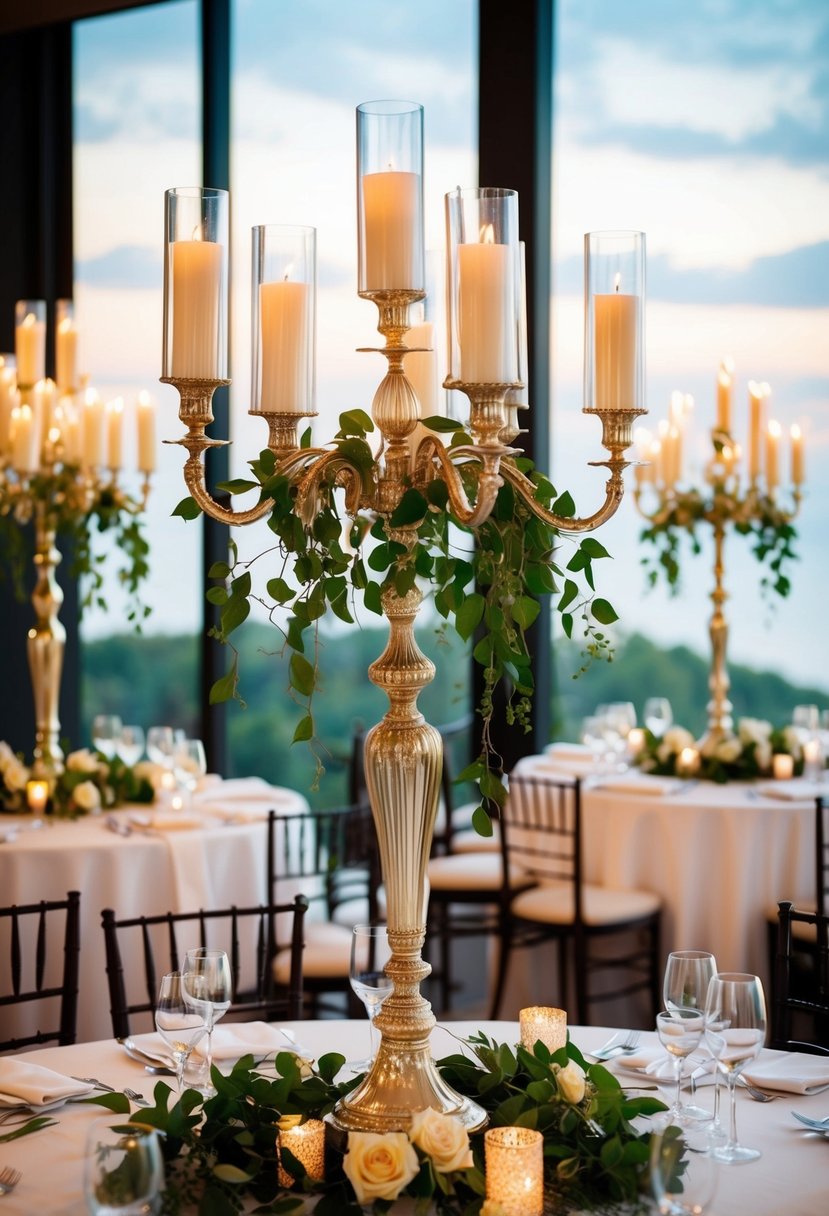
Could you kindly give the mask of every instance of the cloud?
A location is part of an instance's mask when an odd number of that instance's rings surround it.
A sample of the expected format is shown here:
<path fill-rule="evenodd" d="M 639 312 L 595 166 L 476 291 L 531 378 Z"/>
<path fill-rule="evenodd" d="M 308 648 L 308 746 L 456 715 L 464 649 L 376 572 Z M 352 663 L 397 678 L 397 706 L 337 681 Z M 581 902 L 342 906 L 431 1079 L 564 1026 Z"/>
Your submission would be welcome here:
<path fill-rule="evenodd" d="M 156 247 L 121 245 L 95 256 L 76 262 L 75 275 L 77 281 L 91 286 L 138 290 L 149 289 L 160 289 L 163 279 L 163 265 L 160 249 Z"/>

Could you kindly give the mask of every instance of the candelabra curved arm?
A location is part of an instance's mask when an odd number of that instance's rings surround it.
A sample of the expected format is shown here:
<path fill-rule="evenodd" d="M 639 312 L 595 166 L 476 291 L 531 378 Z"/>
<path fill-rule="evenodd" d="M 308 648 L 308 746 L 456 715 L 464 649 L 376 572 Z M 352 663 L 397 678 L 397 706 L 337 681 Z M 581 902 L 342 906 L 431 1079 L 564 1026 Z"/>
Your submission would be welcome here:
<path fill-rule="evenodd" d="M 296 510 L 299 517 L 305 524 L 310 524 L 317 512 L 317 500 L 321 485 L 327 480 L 331 484 L 345 488 L 345 508 L 347 513 L 353 517 L 362 506 L 373 507 L 373 495 L 367 494 L 361 471 L 336 450 L 307 449 L 297 453 L 287 461 L 277 467 L 277 472 L 289 476 L 297 491 Z M 306 470 L 298 475 L 294 470 L 301 468 L 304 459 L 310 463 Z"/>
<path fill-rule="evenodd" d="M 414 465 L 414 481 L 418 486 L 436 478 L 435 460 L 447 485 L 451 510 L 461 524 L 473 528 L 484 522 L 490 515 L 503 480 L 499 471 L 502 466 L 502 458 L 513 450 L 502 445 L 463 445 L 448 451 L 436 437 L 427 436 L 418 444 Z M 456 461 L 465 460 L 478 462 L 479 466 L 473 470 L 477 481 L 478 492 L 475 504 L 470 504 Z"/>
<path fill-rule="evenodd" d="M 624 494 L 624 487 L 622 473 L 628 462 L 617 460 L 604 462 L 612 473 L 606 484 L 605 501 L 599 509 L 588 517 L 569 518 L 560 516 L 542 506 L 536 499 L 537 486 L 508 460 L 502 462 L 500 471 L 504 479 L 510 483 L 536 517 L 548 525 L 564 533 L 579 533 L 595 529 L 614 515 L 620 504 Z"/>
<path fill-rule="evenodd" d="M 673 510 L 675 505 L 673 501 L 666 502 L 662 499 L 662 505 L 651 513 L 648 513 L 643 507 L 641 501 L 641 490 L 637 487 L 633 492 L 633 499 L 635 507 L 639 514 L 645 521 L 653 526 L 661 526 L 668 520 Z"/>

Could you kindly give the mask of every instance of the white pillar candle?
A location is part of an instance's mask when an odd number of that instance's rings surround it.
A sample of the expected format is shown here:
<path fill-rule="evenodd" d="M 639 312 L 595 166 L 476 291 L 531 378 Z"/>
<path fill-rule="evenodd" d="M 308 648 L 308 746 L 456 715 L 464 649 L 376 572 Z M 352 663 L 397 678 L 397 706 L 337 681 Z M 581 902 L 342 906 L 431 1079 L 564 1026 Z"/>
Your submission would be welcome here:
<path fill-rule="evenodd" d="M 482 231 L 480 241 L 458 245 L 458 322 L 460 353 L 460 380 L 465 383 L 511 383 L 517 379 L 517 319 L 515 311 L 513 251 L 509 245 L 494 242 L 491 225 L 486 225 Z"/>
<path fill-rule="evenodd" d="M 64 404 L 63 446 L 63 465 L 79 466 L 81 462 L 81 446 L 80 423 L 76 410 L 70 405 Z"/>
<path fill-rule="evenodd" d="M 66 316 L 58 324 L 55 337 L 56 347 L 56 382 L 61 393 L 71 393 L 77 389 L 77 373 L 76 369 L 77 355 L 78 331 L 71 317 Z"/>
<path fill-rule="evenodd" d="M 774 778 L 780 780 L 787 780 L 792 778 L 794 769 L 794 763 L 793 758 L 790 754 L 782 753 L 775 753 L 772 760 Z"/>
<path fill-rule="evenodd" d="M 638 342 L 637 296 L 619 293 L 618 288 L 614 294 L 598 294 L 594 296 L 595 356 L 595 405 L 597 409 L 633 408 L 636 404 L 636 354 Z"/>
<path fill-rule="evenodd" d="M 772 492 L 779 484 L 779 444 L 781 433 L 781 428 L 779 423 L 773 420 L 768 423 L 766 437 L 765 464 L 766 485 L 768 492 Z"/>
<path fill-rule="evenodd" d="M 138 395 L 137 406 L 137 466 L 140 473 L 151 474 L 155 468 L 155 418 L 156 410 L 155 403 L 148 393 L 143 391 Z"/>
<path fill-rule="evenodd" d="M 28 387 L 43 379 L 45 372 L 45 323 L 36 319 L 35 313 L 27 313 L 24 319 L 15 329 L 15 347 L 17 366 L 17 379 L 19 385 Z"/>
<path fill-rule="evenodd" d="M 0 457 L 9 453 L 10 437 L 11 415 L 14 407 L 19 404 L 19 399 L 15 385 L 15 373 L 13 368 L 2 366 L 0 370 Z"/>
<path fill-rule="evenodd" d="M 366 291 L 412 288 L 415 284 L 419 229 L 421 225 L 420 206 L 420 178 L 416 173 L 391 171 L 365 174 L 362 179 L 365 237 Z"/>
<path fill-rule="evenodd" d="M 173 283 L 173 327 L 172 376 L 176 378 L 216 379 L 219 365 L 219 335 L 220 295 L 222 279 L 222 246 L 215 242 L 193 240 L 173 242 L 171 248 Z"/>
<path fill-rule="evenodd" d="M 81 432 L 82 436 L 82 464 L 88 468 L 94 468 L 103 464 L 103 404 L 94 389 L 89 389 L 86 393 L 83 407 Z"/>
<path fill-rule="evenodd" d="M 311 408 L 310 395 L 308 347 L 309 336 L 308 317 L 309 288 L 307 283 L 286 280 L 263 283 L 259 285 L 262 370 L 262 384 L 259 407 L 263 411 L 309 412 Z"/>
<path fill-rule="evenodd" d="M 766 386 L 752 381 L 749 384 L 749 430 L 748 453 L 748 476 L 751 481 L 755 481 L 759 478 L 761 470 L 761 440 L 764 396 Z"/>
<path fill-rule="evenodd" d="M 733 364 L 727 359 L 720 364 L 717 381 L 717 430 L 731 434 L 731 408 L 733 377 Z"/>
<path fill-rule="evenodd" d="M 117 397 L 106 404 L 105 411 L 107 447 L 107 466 L 110 471 L 118 471 L 122 465 L 122 434 L 124 403 L 122 397 Z"/>
<path fill-rule="evenodd" d="M 25 403 L 15 408 L 13 415 L 13 438 L 12 465 L 19 474 L 25 475 L 35 473 L 39 466 L 39 431 L 33 406 Z"/>
<path fill-rule="evenodd" d="M 797 487 L 801 486 L 805 479 L 805 460 L 803 436 L 801 428 L 795 423 L 790 429 L 791 447 L 791 475 L 792 483 Z"/>

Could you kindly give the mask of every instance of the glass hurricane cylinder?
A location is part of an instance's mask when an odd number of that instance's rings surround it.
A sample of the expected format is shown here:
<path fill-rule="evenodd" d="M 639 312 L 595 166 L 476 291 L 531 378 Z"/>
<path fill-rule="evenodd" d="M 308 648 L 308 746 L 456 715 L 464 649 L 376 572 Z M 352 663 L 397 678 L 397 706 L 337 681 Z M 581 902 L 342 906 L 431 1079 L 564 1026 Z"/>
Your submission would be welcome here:
<path fill-rule="evenodd" d="M 164 316 L 163 325 L 163 377 L 175 380 L 200 380 L 221 381 L 227 378 L 227 353 L 229 198 L 228 191 L 204 187 L 178 187 L 165 192 Z"/>
<path fill-rule="evenodd" d="M 315 228 L 266 225 L 252 228 L 252 395 L 251 414 L 295 413 L 305 415 L 314 413 L 314 350 L 316 283 L 316 232 Z"/>
<path fill-rule="evenodd" d="M 18 387 L 22 390 L 28 390 L 45 377 L 46 319 L 46 300 L 22 300 L 16 301 L 15 310 L 15 349 Z"/>
<path fill-rule="evenodd" d="M 423 106 L 411 102 L 386 100 L 363 103 L 357 109 L 358 287 L 360 296 L 377 299 L 394 292 L 424 292 L 425 286 L 423 220 Z"/>
<path fill-rule="evenodd" d="M 518 236 L 518 197 L 516 191 L 496 188 L 456 189 L 446 196 L 448 247 L 448 301 L 449 341 L 447 386 L 454 384 L 498 384 L 519 386 L 519 359 L 521 315 L 521 267 Z"/>
<path fill-rule="evenodd" d="M 584 412 L 645 411 L 644 373 L 645 233 L 631 231 L 604 231 L 585 234 L 585 325 Z"/>

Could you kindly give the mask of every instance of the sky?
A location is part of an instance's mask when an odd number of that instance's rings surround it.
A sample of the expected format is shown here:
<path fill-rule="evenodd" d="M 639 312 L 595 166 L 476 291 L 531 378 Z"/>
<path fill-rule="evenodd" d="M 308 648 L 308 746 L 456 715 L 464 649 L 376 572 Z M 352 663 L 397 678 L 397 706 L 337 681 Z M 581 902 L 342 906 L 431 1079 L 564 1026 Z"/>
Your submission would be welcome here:
<path fill-rule="evenodd" d="M 598 422 L 581 414 L 583 234 L 598 228 L 645 230 L 648 250 L 647 361 L 648 425 L 665 416 L 672 389 L 694 394 L 695 449 L 701 457 L 713 416 L 716 371 L 724 355 L 736 362 L 735 431 L 745 430 L 748 380 L 769 381 L 775 418 L 803 425 L 807 440 L 807 492 L 798 521 L 800 553 L 792 597 L 773 612 L 758 599 L 759 570 L 741 537 L 729 537 L 726 559 L 731 657 L 829 689 L 829 646 L 822 620 L 823 542 L 829 522 L 826 469 L 829 417 L 829 9 L 817 0 L 701 0 L 693 6 L 654 0 L 560 0 L 557 6 L 554 145 L 553 476 L 587 515 L 603 497 L 603 474 L 586 463 L 601 458 Z M 375 97 L 402 96 L 425 105 L 426 248 L 442 243 L 444 192 L 476 181 L 475 9 L 470 0 L 426 0 L 417 6 L 375 0 L 236 1 L 234 12 L 233 176 L 234 324 L 231 355 L 234 380 L 234 472 L 241 472 L 263 441 L 263 425 L 244 414 L 249 380 L 249 228 L 265 222 L 314 224 L 318 229 L 318 434 L 326 438 L 340 409 L 368 404 L 381 372 L 376 356 L 354 354 L 374 341 L 375 309 L 356 297 L 354 107 Z M 76 25 L 76 296 L 87 364 L 108 394 L 148 387 L 157 395 L 165 439 L 179 433 L 174 392 L 154 383 L 159 375 L 163 190 L 199 181 L 197 19 L 193 0 L 177 0 L 131 13 L 87 20 Z M 683 595 L 644 594 L 637 514 L 630 495 L 600 537 L 614 558 L 601 572 L 603 590 L 622 616 L 622 627 L 707 652 L 711 554 L 683 560 Z M 199 607 L 197 532 L 166 517 L 183 493 L 180 448 L 159 448 L 159 469 L 150 509 L 156 629 L 194 628 Z M 88 636 L 111 630 L 112 620 L 92 616 L 85 625 Z M 249 529 L 239 543 L 253 553 L 260 539 Z M 179 594 L 183 577 L 194 594 Z"/>

